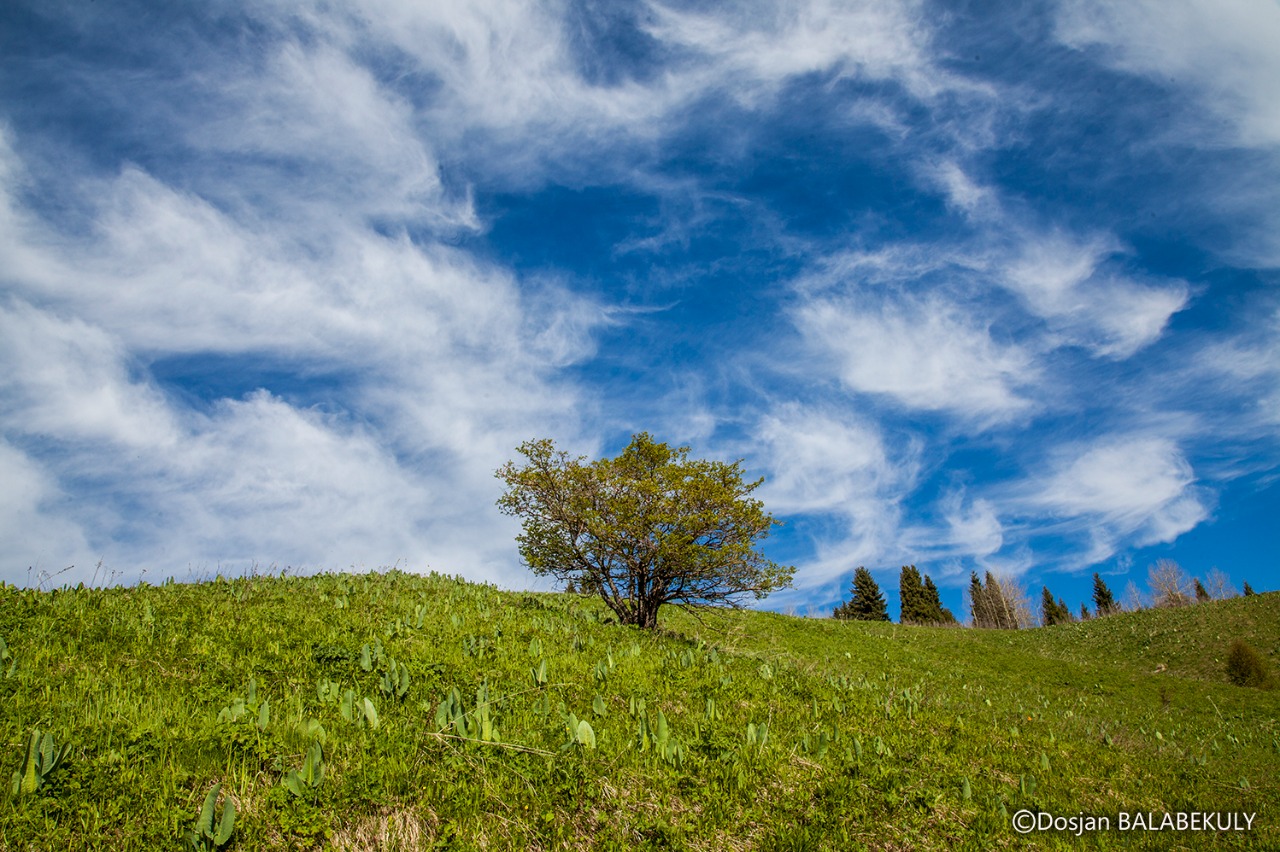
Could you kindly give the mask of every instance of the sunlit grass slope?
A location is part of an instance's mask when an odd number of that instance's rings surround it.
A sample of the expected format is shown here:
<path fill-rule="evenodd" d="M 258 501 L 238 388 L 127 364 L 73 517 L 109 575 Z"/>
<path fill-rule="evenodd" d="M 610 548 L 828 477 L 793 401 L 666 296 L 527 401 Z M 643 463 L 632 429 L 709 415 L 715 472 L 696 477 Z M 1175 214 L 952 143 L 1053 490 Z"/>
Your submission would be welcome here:
<path fill-rule="evenodd" d="M 23 770 L 32 731 L 48 732 L 65 757 L 19 795 L 0 794 L 0 849 L 179 849 L 215 783 L 238 812 L 227 849 L 699 849 L 1280 848 L 1280 693 L 1229 685 L 1223 667 L 1230 641 L 1243 638 L 1275 664 L 1280 647 L 1280 595 L 1274 594 L 1023 632 L 936 629 L 811 620 L 751 612 L 689 616 L 669 610 L 658 636 L 610 623 L 602 606 L 577 596 L 503 592 L 453 579 L 393 572 L 385 575 L 249 578 L 189 585 L 43 592 L 0 589 L 0 632 L 10 659 L 0 661 L 0 781 Z M 1107 831 L 1019 836 L 1009 820 L 1021 808 L 1116 818 L 1118 811 L 1242 811 L 1257 814 L 1250 833 L 1201 835 Z"/>

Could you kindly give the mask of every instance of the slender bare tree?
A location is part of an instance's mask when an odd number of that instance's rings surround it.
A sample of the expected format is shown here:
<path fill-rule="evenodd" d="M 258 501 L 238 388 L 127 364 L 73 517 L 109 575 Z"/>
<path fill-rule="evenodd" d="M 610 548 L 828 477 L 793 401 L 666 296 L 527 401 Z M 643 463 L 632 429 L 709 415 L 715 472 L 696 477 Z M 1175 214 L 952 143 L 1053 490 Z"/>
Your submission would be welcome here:
<path fill-rule="evenodd" d="M 1170 559 L 1161 559 L 1149 568 L 1148 585 L 1152 595 L 1154 607 L 1163 608 L 1177 607 L 1189 605 L 1193 600 L 1190 593 L 1191 584 L 1187 576 L 1178 563 Z"/>
<path fill-rule="evenodd" d="M 1134 612 L 1139 611 L 1146 608 L 1146 601 L 1138 586 L 1133 580 L 1129 580 L 1124 593 L 1122 607 L 1123 611 Z"/>
<path fill-rule="evenodd" d="M 1225 573 L 1215 566 L 1207 574 L 1205 584 L 1209 593 L 1214 599 L 1221 600 L 1238 596 L 1239 593 Z"/>
<path fill-rule="evenodd" d="M 1002 575 L 997 577 L 1002 599 L 1007 609 L 1011 612 L 1013 621 L 1020 630 L 1035 626 L 1035 611 L 1031 599 L 1024 586 L 1008 575 Z"/>

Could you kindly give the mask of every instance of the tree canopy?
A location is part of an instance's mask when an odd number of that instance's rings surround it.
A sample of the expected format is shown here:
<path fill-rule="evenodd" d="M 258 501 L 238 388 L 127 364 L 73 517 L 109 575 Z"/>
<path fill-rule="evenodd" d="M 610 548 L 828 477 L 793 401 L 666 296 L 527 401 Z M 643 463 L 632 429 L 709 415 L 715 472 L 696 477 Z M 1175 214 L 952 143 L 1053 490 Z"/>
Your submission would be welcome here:
<path fill-rule="evenodd" d="M 1053 595 L 1045 585 L 1042 592 L 1041 613 L 1041 619 L 1044 626 L 1070 623 L 1075 620 L 1070 609 L 1062 598 L 1058 598 L 1055 603 Z"/>
<path fill-rule="evenodd" d="M 861 566 L 855 570 L 852 586 L 852 595 L 850 600 L 837 606 L 832 616 L 839 619 L 878 621 L 890 621 L 884 596 L 869 570 Z"/>
<path fill-rule="evenodd" d="M 1098 616 L 1103 616 L 1118 612 L 1119 608 L 1115 601 L 1111 591 L 1099 574 L 1095 572 L 1093 576 L 1094 585 L 1092 598 L 1095 606 L 1095 611 Z"/>
<path fill-rule="evenodd" d="M 598 594 L 623 623 L 656 628 L 658 610 L 665 602 L 690 607 L 737 605 L 744 596 L 762 597 L 790 585 L 795 568 L 775 564 L 753 548 L 778 523 L 751 494 L 764 481 L 744 482 L 741 464 L 688 459 L 689 447 L 672 448 L 640 432 L 618 457 L 591 461 L 557 450 L 550 439 L 523 442 L 516 450 L 528 460 L 521 466 L 509 461 L 495 473 L 508 487 L 498 503 L 501 512 L 522 518 L 523 530 L 516 540 L 524 562 L 534 573 L 576 583 L 580 590 Z"/>
<path fill-rule="evenodd" d="M 902 567 L 900 575 L 900 624 L 955 624 L 956 620 L 951 612 L 942 606 L 939 591 L 930 576 L 922 577 L 915 565 L 907 565 Z"/>

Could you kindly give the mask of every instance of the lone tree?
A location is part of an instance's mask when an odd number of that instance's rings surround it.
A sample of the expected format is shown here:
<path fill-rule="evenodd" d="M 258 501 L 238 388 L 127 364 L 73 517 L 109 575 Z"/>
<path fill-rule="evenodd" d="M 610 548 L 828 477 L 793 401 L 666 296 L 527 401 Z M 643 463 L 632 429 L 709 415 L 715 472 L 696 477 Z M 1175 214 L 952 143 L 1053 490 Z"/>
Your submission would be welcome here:
<path fill-rule="evenodd" d="M 868 570 L 860 566 L 855 571 L 852 586 L 852 596 L 849 601 L 838 606 L 834 611 L 833 616 L 838 619 L 881 621 L 890 621 L 885 599 L 878 585 Z"/>
<path fill-rule="evenodd" d="M 1193 602 L 1189 593 L 1191 585 L 1179 564 L 1170 559 L 1161 559 L 1149 568 L 1149 578 L 1148 583 L 1152 593 L 1155 608 L 1174 608 L 1188 605 Z"/>
<path fill-rule="evenodd" d="M 1096 614 L 1100 617 L 1118 612 L 1119 608 L 1115 601 L 1111 591 L 1099 574 L 1095 572 L 1093 576 L 1093 592 L 1092 597 L 1095 607 Z"/>
<path fill-rule="evenodd" d="M 571 458 L 548 439 L 525 442 L 517 448 L 528 464 L 505 463 L 495 474 L 508 488 L 497 503 L 502 513 L 522 517 L 523 531 L 517 538 L 521 557 L 535 574 L 576 582 L 578 588 L 596 592 L 623 623 L 654 629 L 661 604 L 670 603 L 694 608 L 725 604 L 737 606 L 743 596 L 763 597 L 790 584 L 795 568 L 774 564 L 752 548 L 777 523 L 750 494 L 764 481 L 743 482 L 741 464 L 688 459 L 689 447 L 672 448 L 640 432 L 618 457 L 588 462 L 585 457 Z"/>
<path fill-rule="evenodd" d="M 1195 598 L 1197 603 L 1204 603 L 1212 600 L 1212 597 L 1199 578 L 1195 578 L 1193 583 Z"/>

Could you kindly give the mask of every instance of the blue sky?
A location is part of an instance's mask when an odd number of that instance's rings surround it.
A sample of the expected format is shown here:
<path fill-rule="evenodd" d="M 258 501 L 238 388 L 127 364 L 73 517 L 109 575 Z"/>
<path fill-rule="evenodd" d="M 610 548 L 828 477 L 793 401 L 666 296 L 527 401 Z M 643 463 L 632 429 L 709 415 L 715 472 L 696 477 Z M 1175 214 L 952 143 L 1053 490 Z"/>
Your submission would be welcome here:
<path fill-rule="evenodd" d="M 582 455 L 614 454 L 642 429 L 707 457 L 744 460 L 783 526 L 764 545 L 771 558 L 797 566 L 796 587 L 765 604 L 801 613 L 830 611 L 865 564 L 895 601 L 898 567 L 911 562 L 933 577 L 958 615 L 970 571 L 1006 573 L 1038 599 L 1042 584 L 1077 607 L 1099 570 L 1119 596 L 1161 557 L 1202 578 L 1214 567 L 1261 590 L 1276 587 L 1280 486 L 1280 8 L 1274 2 L 848 3 L 409 2 L 43 2 L 7 2 L 0 11 L 0 452 L 0 579 L 13 583 L 189 578 L 261 568 L 437 570 L 512 587 L 537 587 L 515 553 L 516 522 L 497 513 L 494 471 L 526 438 L 547 437 Z"/>

